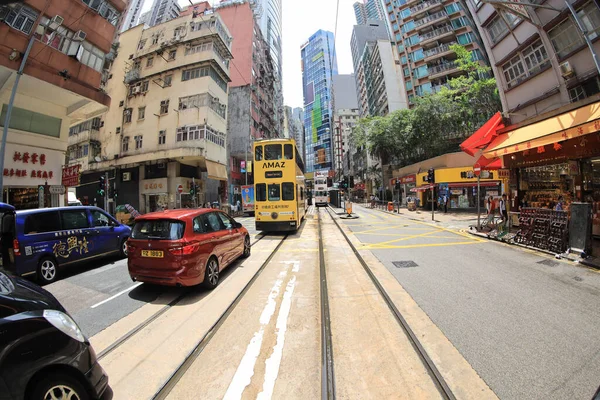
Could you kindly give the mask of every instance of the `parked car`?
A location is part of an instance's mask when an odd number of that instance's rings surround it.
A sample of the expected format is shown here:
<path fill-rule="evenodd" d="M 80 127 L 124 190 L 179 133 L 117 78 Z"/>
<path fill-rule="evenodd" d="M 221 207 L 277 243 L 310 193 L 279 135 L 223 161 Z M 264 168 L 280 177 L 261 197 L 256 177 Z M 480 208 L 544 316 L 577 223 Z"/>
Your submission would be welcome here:
<path fill-rule="evenodd" d="M 0 400 L 99 399 L 108 388 L 108 377 L 97 361 L 95 352 L 76 323 L 52 294 L 33 283 L 0 270 Z"/>
<path fill-rule="evenodd" d="M 120 254 L 125 258 L 127 254 L 126 241 L 131 232 L 131 228 L 122 224 L 100 208 L 88 206 L 76 206 L 15 211 L 14 207 L 0 202 L 0 215 L 1 229 L 0 244 L 2 255 L 0 265 L 20 276 L 36 276 L 40 283 L 51 283 L 58 278 L 60 267 L 105 256 Z"/>
<path fill-rule="evenodd" d="M 203 283 L 209 290 L 217 286 L 220 272 L 240 256 L 246 257 L 250 256 L 250 241 L 248 230 L 221 210 L 204 209 L 183 209 L 154 212 L 136 218 L 131 236 L 128 241 L 128 267 L 131 280 L 171 286 L 191 286 Z"/>

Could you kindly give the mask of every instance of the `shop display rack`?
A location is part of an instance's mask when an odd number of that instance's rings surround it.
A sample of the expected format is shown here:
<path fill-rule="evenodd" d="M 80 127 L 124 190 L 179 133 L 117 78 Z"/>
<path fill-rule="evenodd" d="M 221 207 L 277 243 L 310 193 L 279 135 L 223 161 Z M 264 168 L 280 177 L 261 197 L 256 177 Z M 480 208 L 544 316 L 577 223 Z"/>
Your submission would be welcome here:
<path fill-rule="evenodd" d="M 534 247 L 551 251 L 555 253 L 561 253 L 566 250 L 568 243 L 568 212 L 564 211 L 554 211 L 549 209 L 533 208 L 523 208 L 519 218 L 520 228 L 513 240 L 518 243 Z"/>

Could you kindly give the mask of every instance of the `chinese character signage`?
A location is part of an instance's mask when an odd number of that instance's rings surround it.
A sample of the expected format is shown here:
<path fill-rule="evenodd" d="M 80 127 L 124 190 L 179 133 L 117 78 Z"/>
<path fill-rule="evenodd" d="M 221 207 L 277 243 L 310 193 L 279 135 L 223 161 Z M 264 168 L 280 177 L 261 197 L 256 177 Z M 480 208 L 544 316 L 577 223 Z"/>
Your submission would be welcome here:
<path fill-rule="evenodd" d="M 63 167 L 62 172 L 62 186 L 78 186 L 80 177 L 79 173 L 80 165 L 75 165 L 73 166 Z"/>
<path fill-rule="evenodd" d="M 7 143 L 6 148 L 6 155 L 3 173 L 5 185 L 18 187 L 21 186 L 35 186 L 48 184 L 51 185 L 61 185 L 61 168 L 64 161 L 64 155 L 61 151 L 38 148 L 34 146 L 29 146 Z"/>

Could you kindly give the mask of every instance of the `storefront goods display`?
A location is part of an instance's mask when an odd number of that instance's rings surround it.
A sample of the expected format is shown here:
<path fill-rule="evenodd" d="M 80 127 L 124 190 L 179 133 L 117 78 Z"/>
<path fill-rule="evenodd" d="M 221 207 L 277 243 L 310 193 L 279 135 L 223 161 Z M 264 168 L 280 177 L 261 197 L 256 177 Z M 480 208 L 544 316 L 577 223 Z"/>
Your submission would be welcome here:
<path fill-rule="evenodd" d="M 561 253 L 567 250 L 568 242 L 568 211 L 554 211 L 549 209 L 535 208 L 523 208 L 521 212 L 519 219 L 520 228 L 517 232 L 514 241 L 521 244 L 547 250 L 556 253 Z"/>

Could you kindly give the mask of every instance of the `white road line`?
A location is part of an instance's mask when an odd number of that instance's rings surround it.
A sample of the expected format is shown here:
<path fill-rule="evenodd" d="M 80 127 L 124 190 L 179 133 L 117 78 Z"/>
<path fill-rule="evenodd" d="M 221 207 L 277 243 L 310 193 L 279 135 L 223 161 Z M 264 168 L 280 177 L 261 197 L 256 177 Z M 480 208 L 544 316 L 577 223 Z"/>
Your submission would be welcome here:
<path fill-rule="evenodd" d="M 266 360 L 263 387 L 262 391 L 258 394 L 257 399 L 261 399 L 270 400 L 272 397 L 281 362 L 287 327 L 287 323 L 291 307 L 291 300 L 295 286 L 297 276 L 293 275 L 287 285 L 278 315 L 276 324 L 277 334 L 277 340 L 270 357 Z M 293 272 L 299 271 L 299 262 L 294 262 Z"/>
<path fill-rule="evenodd" d="M 98 303 L 91 306 L 92 310 L 93 309 L 114 299 L 123 294 L 128 292 L 142 284 L 142 282 L 138 282 L 132 286 L 108 298 Z"/>
<path fill-rule="evenodd" d="M 248 345 L 245 353 L 227 390 L 224 399 L 231 400 L 241 399 L 243 393 L 246 387 L 251 383 L 251 379 L 254 374 L 254 368 L 261 349 L 265 326 L 269 323 L 271 318 L 274 313 L 276 306 L 275 300 L 278 295 L 284 279 L 287 274 L 287 269 L 280 272 L 277 280 L 271 290 L 265 306 L 261 314 L 260 319 L 261 326 L 258 332 L 256 332 Z"/>

